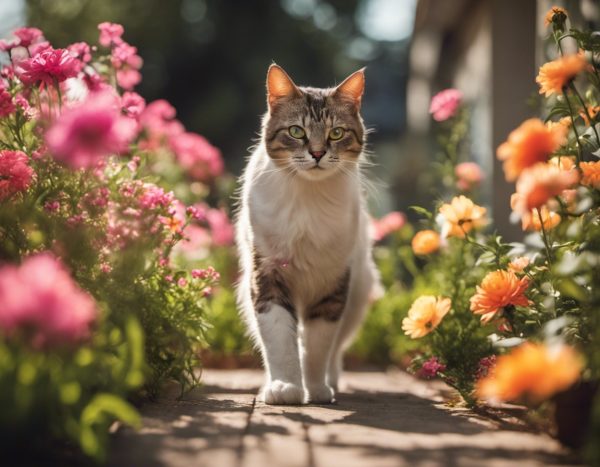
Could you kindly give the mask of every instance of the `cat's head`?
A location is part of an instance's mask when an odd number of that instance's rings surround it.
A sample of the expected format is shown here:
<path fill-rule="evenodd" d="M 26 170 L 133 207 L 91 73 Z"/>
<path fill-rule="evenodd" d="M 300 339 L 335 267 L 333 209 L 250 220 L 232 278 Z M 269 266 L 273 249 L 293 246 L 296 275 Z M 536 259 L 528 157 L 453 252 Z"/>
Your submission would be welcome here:
<path fill-rule="evenodd" d="M 356 164 L 363 149 L 365 131 L 359 111 L 364 87 L 364 69 L 353 73 L 335 88 L 320 89 L 307 87 L 298 87 L 281 67 L 274 64 L 269 67 L 267 78 L 267 92 L 268 112 L 263 125 L 263 137 L 269 157 L 280 167 L 289 168 L 305 178 L 313 180 L 322 180 L 352 164 Z"/>

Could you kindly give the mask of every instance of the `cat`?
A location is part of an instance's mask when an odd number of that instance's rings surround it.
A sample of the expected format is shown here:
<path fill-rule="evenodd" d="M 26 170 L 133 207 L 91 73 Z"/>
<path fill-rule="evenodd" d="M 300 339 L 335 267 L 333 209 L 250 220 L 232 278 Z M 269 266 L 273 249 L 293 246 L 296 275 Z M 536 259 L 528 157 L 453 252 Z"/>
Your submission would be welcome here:
<path fill-rule="evenodd" d="M 335 88 L 323 89 L 297 86 L 281 67 L 272 63 L 267 72 L 267 112 L 263 118 L 261 138 L 250 157 L 241 179 L 241 198 L 236 224 L 236 237 L 240 258 L 241 273 L 237 291 L 239 308 L 251 335 L 261 352 L 266 372 L 266 380 L 260 396 L 266 404 L 333 403 L 342 366 L 342 357 L 362 321 L 370 302 L 380 289 L 378 272 L 372 258 L 372 243 L 360 169 L 366 133 L 359 111 L 365 83 L 364 69 L 355 72 Z"/>

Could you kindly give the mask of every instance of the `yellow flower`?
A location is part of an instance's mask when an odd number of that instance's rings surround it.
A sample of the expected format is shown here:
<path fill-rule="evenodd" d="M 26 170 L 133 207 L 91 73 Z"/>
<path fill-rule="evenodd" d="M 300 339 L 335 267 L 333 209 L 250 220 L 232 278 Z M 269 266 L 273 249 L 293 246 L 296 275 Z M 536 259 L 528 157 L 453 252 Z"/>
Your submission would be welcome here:
<path fill-rule="evenodd" d="M 446 237 L 455 236 L 460 238 L 464 238 L 466 234 L 474 228 L 478 228 L 484 226 L 487 222 L 486 215 L 486 208 L 474 204 L 473 201 L 463 195 L 461 195 L 452 199 L 450 203 L 443 204 L 439 210 L 445 221 L 443 230 Z"/>
<path fill-rule="evenodd" d="M 513 271 L 498 270 L 489 273 L 485 276 L 481 283 L 476 289 L 476 294 L 470 298 L 470 308 L 473 313 L 481 316 L 481 322 L 487 323 L 502 312 L 505 307 L 511 305 L 526 306 L 530 303 L 524 293 L 529 285 L 529 279 L 525 277 L 519 279 Z"/>
<path fill-rule="evenodd" d="M 580 167 L 582 172 L 582 177 L 581 184 L 587 186 L 597 189 L 600 189 L 600 160 L 595 162 L 584 162 L 580 163 Z"/>
<path fill-rule="evenodd" d="M 588 67 L 584 54 L 581 52 L 577 54 L 564 56 L 549 62 L 540 67 L 539 73 L 535 81 L 540 85 L 540 89 L 539 93 L 548 97 L 554 94 L 561 94 L 566 86 L 581 72 Z"/>
<path fill-rule="evenodd" d="M 414 339 L 423 337 L 428 334 L 438 326 L 443 318 L 449 312 L 451 305 L 451 300 L 447 298 L 431 296 L 421 296 L 415 300 L 408 312 L 408 316 L 402 320 L 402 328 L 407 335 Z"/>
<path fill-rule="evenodd" d="M 538 163 L 547 161 L 550 155 L 566 142 L 568 127 L 562 124 L 546 125 L 539 119 L 534 118 L 527 120 L 509 134 L 508 139 L 497 148 L 497 159 L 504 161 L 503 167 L 507 181 L 513 181 L 517 179 L 523 170 Z"/>
<path fill-rule="evenodd" d="M 427 255 L 432 253 L 438 250 L 440 246 L 440 237 L 438 233 L 432 230 L 424 230 L 417 233 L 413 238 L 411 243 L 413 251 L 416 255 Z"/>
<path fill-rule="evenodd" d="M 509 354 L 499 357 L 493 371 L 477 384 L 477 393 L 480 398 L 505 401 L 513 401 L 524 398 L 537 402 L 547 399 L 556 393 L 566 389 L 578 380 L 582 369 L 582 360 L 573 348 L 567 346 L 551 347 L 541 344 L 525 343 L 514 350 Z"/>

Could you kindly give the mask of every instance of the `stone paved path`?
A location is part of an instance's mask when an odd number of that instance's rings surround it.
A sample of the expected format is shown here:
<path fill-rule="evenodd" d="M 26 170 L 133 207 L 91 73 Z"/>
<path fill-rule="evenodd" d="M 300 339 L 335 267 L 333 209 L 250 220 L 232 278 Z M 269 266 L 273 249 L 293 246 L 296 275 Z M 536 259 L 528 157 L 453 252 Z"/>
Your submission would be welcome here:
<path fill-rule="evenodd" d="M 521 430 L 506 422 L 493 422 L 464 409 L 450 408 L 443 403 L 443 384 L 420 381 L 402 372 L 351 372 L 345 374 L 342 383 L 345 388 L 334 405 L 293 407 L 267 406 L 256 401 L 255 395 L 262 381 L 262 373 L 254 370 L 206 370 L 203 375 L 204 386 L 192 392 L 180 401 L 168 396 L 142 408 L 144 426 L 138 433 L 128 429 L 120 430 L 115 436 L 109 465 L 126 467 L 137 466 L 233 466 L 237 467 L 320 466 L 529 466 L 574 465 L 566 452 L 550 437 Z"/>

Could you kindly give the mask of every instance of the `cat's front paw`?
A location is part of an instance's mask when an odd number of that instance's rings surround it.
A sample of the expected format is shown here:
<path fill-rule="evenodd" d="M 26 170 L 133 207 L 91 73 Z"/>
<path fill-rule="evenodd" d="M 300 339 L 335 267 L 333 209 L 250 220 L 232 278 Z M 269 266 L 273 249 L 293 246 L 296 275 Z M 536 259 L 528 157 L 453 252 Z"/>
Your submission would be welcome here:
<path fill-rule="evenodd" d="M 309 402 L 319 404 L 329 404 L 335 402 L 335 392 L 333 388 L 326 384 L 316 386 L 312 386 L 308 387 L 308 398 Z"/>
<path fill-rule="evenodd" d="M 262 391 L 262 399 L 266 404 L 273 405 L 297 405 L 305 403 L 305 394 L 302 386 L 292 383 L 279 380 L 273 380 L 265 385 Z"/>

